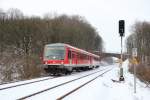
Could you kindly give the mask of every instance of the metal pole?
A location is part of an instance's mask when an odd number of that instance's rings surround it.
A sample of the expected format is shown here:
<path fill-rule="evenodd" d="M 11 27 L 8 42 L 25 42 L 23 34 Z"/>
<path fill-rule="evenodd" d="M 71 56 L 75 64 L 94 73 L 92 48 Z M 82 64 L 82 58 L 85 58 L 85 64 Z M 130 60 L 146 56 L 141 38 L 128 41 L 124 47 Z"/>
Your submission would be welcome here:
<path fill-rule="evenodd" d="M 134 70 L 134 93 L 136 93 L 136 68 L 135 64 L 133 64 Z"/>
<path fill-rule="evenodd" d="M 132 48 L 132 58 L 133 62 L 134 74 L 134 93 L 136 93 L 136 68 L 137 60 L 136 62 L 137 52 L 137 48 Z"/>
<path fill-rule="evenodd" d="M 120 69 L 120 76 L 119 81 L 124 81 L 123 73 L 123 69 L 122 65 L 123 57 L 122 50 L 123 52 L 122 41 L 122 35 L 121 37 L 121 56 Z"/>
<path fill-rule="evenodd" d="M 123 60 L 122 51 L 123 51 L 122 42 L 122 35 L 121 38 L 121 61 Z M 122 65 L 122 61 L 121 63 L 121 65 Z M 121 67 L 122 67 L 122 66 L 121 66 Z"/>

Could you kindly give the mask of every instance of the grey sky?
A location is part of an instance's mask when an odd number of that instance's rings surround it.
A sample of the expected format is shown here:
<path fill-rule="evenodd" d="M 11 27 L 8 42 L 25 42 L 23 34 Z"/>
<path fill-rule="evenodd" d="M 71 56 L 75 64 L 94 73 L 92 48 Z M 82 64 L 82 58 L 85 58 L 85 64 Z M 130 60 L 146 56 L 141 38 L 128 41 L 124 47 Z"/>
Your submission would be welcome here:
<path fill-rule="evenodd" d="M 126 26 L 126 33 L 124 40 L 130 33 L 130 28 L 132 24 L 136 21 L 150 21 L 150 0 L 0 0 L 0 8 L 7 10 L 10 8 L 17 8 L 21 10 L 25 15 L 37 15 L 41 16 L 49 12 L 49 13 L 53 13 L 55 12 L 59 14 L 66 14 L 71 15 L 76 14 L 82 16 L 84 16 L 88 21 L 90 23 L 95 27 L 104 40 L 105 50 L 111 52 L 120 52 L 120 38 L 118 32 L 118 20 L 123 19 L 125 20 Z"/>

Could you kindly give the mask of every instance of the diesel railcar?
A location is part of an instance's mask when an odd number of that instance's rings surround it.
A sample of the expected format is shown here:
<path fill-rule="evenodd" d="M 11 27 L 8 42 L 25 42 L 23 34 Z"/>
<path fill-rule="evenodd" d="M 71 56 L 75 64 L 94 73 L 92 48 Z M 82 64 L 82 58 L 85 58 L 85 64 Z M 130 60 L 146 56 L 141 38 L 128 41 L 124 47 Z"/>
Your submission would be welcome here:
<path fill-rule="evenodd" d="M 74 70 L 85 70 L 94 68 L 99 67 L 99 60 L 101 58 L 97 55 L 90 53 L 86 51 L 72 46 L 67 44 L 61 43 L 55 43 L 53 44 L 49 44 L 45 45 L 44 49 L 43 58 L 44 70 L 49 73 L 53 74 L 62 73 L 66 74 L 70 73 Z"/>

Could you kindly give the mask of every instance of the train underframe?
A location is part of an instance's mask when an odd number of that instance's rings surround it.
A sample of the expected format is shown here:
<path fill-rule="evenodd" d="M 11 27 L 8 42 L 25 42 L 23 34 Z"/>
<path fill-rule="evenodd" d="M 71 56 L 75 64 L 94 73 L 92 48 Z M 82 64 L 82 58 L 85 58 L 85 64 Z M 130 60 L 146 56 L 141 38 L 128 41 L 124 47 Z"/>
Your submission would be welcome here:
<path fill-rule="evenodd" d="M 96 65 L 98 66 L 91 66 L 93 67 L 89 66 L 79 66 L 78 67 L 76 66 L 71 67 L 73 66 L 69 67 L 71 66 L 56 65 L 46 65 L 48 66 L 44 67 L 44 71 L 45 69 L 46 73 L 49 73 L 51 75 L 59 75 L 66 74 L 64 75 L 70 74 L 74 71 L 79 72 L 89 70 L 94 68 L 98 68 L 100 66 Z"/>
<path fill-rule="evenodd" d="M 46 72 L 47 73 L 54 75 L 58 75 L 65 74 L 65 75 L 73 73 L 72 72 L 72 70 L 70 70 L 66 67 L 61 65 L 47 65 L 44 69 Z"/>

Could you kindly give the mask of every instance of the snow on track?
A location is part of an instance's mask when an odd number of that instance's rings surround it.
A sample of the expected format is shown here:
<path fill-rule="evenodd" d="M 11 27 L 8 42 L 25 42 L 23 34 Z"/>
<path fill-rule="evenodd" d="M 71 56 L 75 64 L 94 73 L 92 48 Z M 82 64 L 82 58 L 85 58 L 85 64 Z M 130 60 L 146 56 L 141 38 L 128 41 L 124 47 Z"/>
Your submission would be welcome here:
<path fill-rule="evenodd" d="M 20 98 L 25 96 L 28 95 L 32 94 L 38 91 L 40 91 L 47 88 L 63 83 L 66 81 L 68 81 L 72 79 L 74 79 L 78 77 L 80 77 L 86 75 L 90 73 L 96 72 L 98 69 L 94 69 L 96 70 L 93 70 L 85 72 L 74 74 L 69 76 L 65 76 L 57 78 L 51 80 L 47 80 L 43 82 L 42 81 L 37 83 L 25 85 L 26 86 L 21 86 L 17 87 L 4 90 L 1 90 L 0 93 L 0 98 L 2 98 L 4 100 L 12 100 Z M 102 69 L 104 69 L 103 67 Z M 16 84 L 15 82 L 14 84 Z M 7 85 L 9 85 L 8 83 Z"/>
<path fill-rule="evenodd" d="M 35 83 L 48 80 L 53 79 L 53 77 L 49 77 L 40 79 L 32 80 L 31 80 L 23 82 L 17 82 L 13 84 L 11 83 L 12 84 L 7 84 L 6 86 L 6 84 L 0 87 L 0 90 L 3 90 L 13 88 L 20 86 L 22 86 Z"/>
<path fill-rule="evenodd" d="M 123 63 L 124 73 L 125 81 L 123 82 L 113 82 L 112 79 L 117 80 L 119 79 L 119 71 L 118 64 L 107 66 L 108 68 L 114 67 L 111 71 L 107 73 L 93 81 L 81 88 L 64 98 L 63 100 L 149 100 L 150 96 L 150 88 L 146 87 L 146 84 L 143 83 L 137 79 L 137 92 L 135 95 L 133 88 L 134 88 L 133 83 L 133 75 L 128 72 L 128 66 L 127 68 L 128 62 L 129 61 L 127 61 Z M 57 85 L 76 78 L 87 75 L 87 74 L 95 72 L 101 69 L 105 69 L 100 67 L 100 68 L 84 72 L 72 74 L 73 75 L 64 76 L 54 79 L 45 81 L 43 82 L 39 82 L 35 84 L 31 84 L 24 86 L 22 86 L 6 90 L 1 90 L 0 93 L 0 99 L 3 100 L 15 100 L 17 99 L 36 92 L 48 88 L 52 86 L 56 86 Z M 65 94 L 71 90 L 75 88 L 84 83 L 98 74 L 99 73 L 96 74 L 88 77 L 84 79 L 78 80 L 74 82 L 69 83 L 69 84 L 58 87 L 52 90 L 47 91 L 31 97 L 26 99 L 33 100 L 55 100 L 59 97 Z"/>
<path fill-rule="evenodd" d="M 103 77 L 97 79 L 93 82 L 89 83 L 90 84 L 86 86 L 77 91 L 63 99 L 64 100 L 150 100 L 150 88 L 146 88 L 144 83 L 140 82 L 137 78 L 137 91 L 136 95 L 134 92 L 134 88 L 133 84 L 134 80 L 133 79 L 133 75 L 128 72 L 128 66 L 127 68 L 128 62 L 129 61 L 125 61 L 123 64 L 124 72 L 125 82 L 118 83 L 116 82 L 112 82 L 111 78 L 112 79 L 118 80 L 119 78 L 119 70 L 118 66 L 115 68 L 110 72 L 103 75 Z"/>
<path fill-rule="evenodd" d="M 103 70 L 101 70 L 101 71 L 97 73 L 84 78 L 80 79 L 64 85 L 48 91 L 44 92 L 39 95 L 36 95 L 30 98 L 27 99 L 31 100 L 31 99 L 35 100 L 39 99 L 41 96 L 42 94 L 42 98 L 46 100 L 50 99 L 51 100 L 55 100 L 60 97 L 66 93 L 67 93 L 79 86 L 94 78 L 107 71 L 108 70 L 110 70 L 110 67 L 109 69 L 105 70 L 107 69 Z"/>
<path fill-rule="evenodd" d="M 7 82 L 9 83 L 0 84 L 0 88 L 3 88 L 16 85 L 22 84 L 30 82 L 42 80 L 43 79 L 52 78 L 54 77 L 49 76 L 48 77 L 44 77 L 38 78 L 27 80 L 22 81 L 10 82 L 11 83 Z"/>

